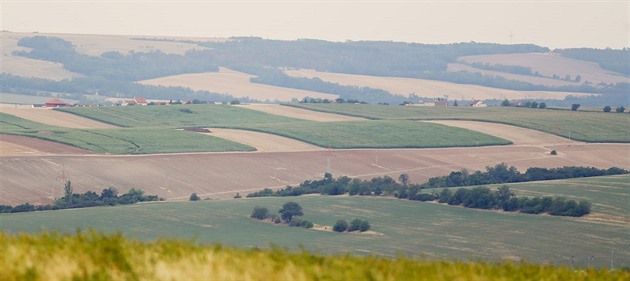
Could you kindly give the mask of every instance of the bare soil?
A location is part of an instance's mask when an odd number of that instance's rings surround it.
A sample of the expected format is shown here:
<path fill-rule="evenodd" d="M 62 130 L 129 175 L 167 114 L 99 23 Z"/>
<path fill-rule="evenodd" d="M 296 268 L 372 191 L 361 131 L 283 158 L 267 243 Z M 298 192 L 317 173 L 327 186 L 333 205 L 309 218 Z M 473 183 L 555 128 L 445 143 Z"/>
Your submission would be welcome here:
<path fill-rule="evenodd" d="M 267 100 L 272 101 L 276 100 L 281 101 L 289 101 L 294 98 L 301 99 L 305 97 L 335 99 L 339 96 L 336 95 L 281 87 L 272 86 L 250 82 L 249 79 L 255 76 L 244 73 L 235 71 L 225 68 L 220 68 L 220 72 L 214 72 L 200 73 L 176 75 L 141 81 L 139 83 L 147 85 L 174 86 L 188 87 L 194 90 L 205 90 L 218 93 L 226 93 L 236 97 L 247 97 L 263 101 Z"/>
<path fill-rule="evenodd" d="M 256 148 L 258 152 L 279 152 L 302 151 L 322 151 L 323 148 L 289 138 L 283 137 L 277 135 L 245 130 L 225 129 L 219 128 L 210 128 L 211 133 L 205 133 L 212 136 L 230 140 L 251 146 Z"/>
<path fill-rule="evenodd" d="M 91 154 L 91 152 L 83 149 L 50 141 L 21 136 L 7 135 L 0 134 L 0 157 L 11 156 L 30 156 L 35 155 L 39 156 L 46 155 L 71 154 L 77 154 L 81 155 L 86 154 Z"/>
<path fill-rule="evenodd" d="M 285 70 L 285 73 L 291 76 L 312 78 L 317 77 L 325 81 L 346 85 L 375 88 L 386 90 L 393 94 L 404 96 L 408 96 L 412 93 L 422 97 L 437 98 L 442 98 L 447 96 L 451 99 L 506 99 L 563 99 L 569 95 L 583 96 L 588 94 L 581 93 L 565 92 L 539 91 L 518 91 L 486 87 L 476 85 L 458 84 L 440 81 L 409 78 L 393 77 L 385 77 L 323 72 L 319 72 L 314 70 L 303 69 L 299 70 Z"/>
<path fill-rule="evenodd" d="M 55 126 L 71 128 L 91 129 L 110 128 L 116 128 L 116 126 L 104 123 L 91 119 L 71 114 L 50 109 L 40 108 L 4 108 L 0 107 L 0 112 L 13 115 L 18 117 L 36 122 Z"/>
<path fill-rule="evenodd" d="M 271 114 L 284 116 L 294 118 L 307 120 L 321 122 L 350 121 L 366 120 L 364 118 L 328 113 L 320 112 L 287 106 L 278 105 L 274 104 L 249 104 L 247 105 L 239 105 L 239 106 L 246 108 L 260 111 Z"/>

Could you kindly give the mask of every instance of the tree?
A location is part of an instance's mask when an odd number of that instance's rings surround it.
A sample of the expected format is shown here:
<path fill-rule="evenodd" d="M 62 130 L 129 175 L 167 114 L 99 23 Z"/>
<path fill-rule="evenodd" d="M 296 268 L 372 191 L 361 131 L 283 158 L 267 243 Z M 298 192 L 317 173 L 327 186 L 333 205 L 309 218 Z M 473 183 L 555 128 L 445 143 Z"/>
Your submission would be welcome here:
<path fill-rule="evenodd" d="M 347 230 L 348 228 L 348 223 L 344 220 L 338 220 L 333 227 L 333 230 L 336 232 L 343 232 Z"/>
<path fill-rule="evenodd" d="M 399 180 L 403 186 L 408 186 L 409 179 L 409 175 L 404 173 L 399 176 Z"/>
<path fill-rule="evenodd" d="M 508 99 L 504 99 L 501 103 L 501 106 L 506 106 L 504 107 L 510 106 L 510 103 Z"/>
<path fill-rule="evenodd" d="M 366 220 L 362 221 L 361 222 L 361 223 L 359 227 L 359 231 L 362 232 L 364 232 L 370 229 L 371 227 L 368 221 Z"/>
<path fill-rule="evenodd" d="M 70 180 L 67 180 L 64 187 L 64 193 L 65 193 L 64 197 L 66 201 L 66 206 L 68 207 L 72 205 L 73 189 L 72 185 Z"/>
<path fill-rule="evenodd" d="M 578 82 L 578 84 L 581 80 L 581 76 L 579 75 L 578 74 L 575 78 L 575 82 Z"/>
<path fill-rule="evenodd" d="M 580 106 L 580 104 L 572 104 L 571 109 L 573 111 L 577 111 Z"/>
<path fill-rule="evenodd" d="M 610 112 L 611 110 L 611 106 L 608 105 L 604 107 L 603 110 L 605 112 Z"/>
<path fill-rule="evenodd" d="M 281 213 L 281 218 L 286 222 L 291 222 L 292 218 L 295 216 L 302 216 L 303 214 L 301 206 L 298 203 L 294 202 L 288 202 L 283 205 L 283 206 L 279 211 L 280 215 Z"/>
<path fill-rule="evenodd" d="M 259 206 L 255 207 L 254 208 L 252 214 L 249 216 L 252 218 L 263 220 L 269 217 L 269 212 L 267 208 L 263 207 L 257 207 Z"/>
<path fill-rule="evenodd" d="M 530 107 L 533 108 L 537 108 L 538 107 L 538 103 L 534 101 L 534 102 L 531 103 Z"/>
<path fill-rule="evenodd" d="M 496 197 L 497 199 L 500 203 L 508 201 L 514 194 L 507 185 L 502 185 L 504 186 L 499 187 L 496 193 Z"/>
<path fill-rule="evenodd" d="M 620 106 L 616 108 L 616 112 L 619 113 L 623 113 L 625 111 L 625 107 L 624 106 Z"/>
<path fill-rule="evenodd" d="M 545 102 L 541 102 L 538 106 L 539 109 L 545 109 L 547 107 Z"/>
<path fill-rule="evenodd" d="M 456 106 L 457 108 L 458 104 L 457 100 L 456 99 L 453 104 L 453 106 Z"/>
<path fill-rule="evenodd" d="M 196 201 L 200 200 L 200 198 L 196 193 L 192 193 L 189 199 L 191 201 Z"/>
<path fill-rule="evenodd" d="M 350 231 L 350 232 L 359 230 L 360 226 L 362 222 L 363 221 L 359 219 L 355 219 L 351 221 L 350 225 L 349 225 L 347 230 Z"/>

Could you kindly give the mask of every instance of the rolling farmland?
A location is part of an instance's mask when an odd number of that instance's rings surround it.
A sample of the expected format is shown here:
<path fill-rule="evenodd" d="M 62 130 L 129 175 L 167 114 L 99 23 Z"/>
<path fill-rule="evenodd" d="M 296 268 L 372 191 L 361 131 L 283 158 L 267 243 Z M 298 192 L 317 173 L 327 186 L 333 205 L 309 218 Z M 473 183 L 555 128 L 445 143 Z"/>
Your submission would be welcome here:
<path fill-rule="evenodd" d="M 575 256 L 577 266 L 585 266 L 587 254 L 596 256 L 594 266 L 607 266 L 611 248 L 615 250 L 617 266 L 629 265 L 630 252 L 622 246 L 627 242 L 628 222 L 589 219 L 611 209 L 594 207 L 594 214 L 581 218 L 570 218 L 475 210 L 431 203 L 383 198 L 336 196 L 304 196 L 295 197 L 189 202 L 160 202 L 127 206 L 41 212 L 22 214 L 1 215 L 3 230 L 11 232 L 36 232 L 42 228 L 67 232 L 90 228 L 107 232 L 121 231 L 126 236 L 152 240 L 162 237 L 196 238 L 200 241 L 218 243 L 248 248 L 269 247 L 269 242 L 295 250 L 299 244 L 312 251 L 323 253 L 347 253 L 363 255 L 395 256 L 399 254 L 432 258 L 457 257 L 461 259 L 479 259 L 499 261 L 505 259 L 569 265 L 571 255 Z M 343 234 L 273 225 L 247 218 L 254 206 L 264 206 L 274 212 L 286 201 L 297 201 L 304 209 L 304 218 L 320 225 L 332 226 L 337 219 L 367 218 L 376 234 Z M 596 205 L 607 206 L 609 197 L 603 197 L 597 193 L 607 187 L 597 186 L 591 191 L 586 185 L 599 181 L 615 182 L 619 192 L 627 191 L 630 186 L 619 182 L 619 176 L 627 180 L 627 175 L 599 178 L 578 179 L 520 184 L 519 193 L 530 188 L 546 194 L 576 196 L 571 187 L 579 186 L 583 189 L 578 198 L 590 200 Z M 618 206 L 619 202 L 610 201 L 611 206 Z"/>

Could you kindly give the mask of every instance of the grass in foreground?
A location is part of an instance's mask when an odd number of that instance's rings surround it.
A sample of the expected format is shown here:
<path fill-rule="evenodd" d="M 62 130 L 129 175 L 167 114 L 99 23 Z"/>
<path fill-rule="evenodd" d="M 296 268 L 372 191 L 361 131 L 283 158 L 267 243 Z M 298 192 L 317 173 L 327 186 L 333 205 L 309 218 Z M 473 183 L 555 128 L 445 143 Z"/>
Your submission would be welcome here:
<path fill-rule="evenodd" d="M 70 235 L 61 235 L 54 233 L 43 233 L 32 235 L 8 235 L 0 232 L 0 269 L 0 279 L 8 281 L 15 280 L 628 280 L 630 273 L 621 271 L 610 272 L 591 268 L 576 271 L 570 268 L 536 264 L 507 262 L 497 263 L 450 261 L 430 261 L 400 257 L 395 259 L 371 257 L 356 257 L 347 255 L 323 256 L 305 252 L 293 253 L 277 248 L 269 250 L 246 250 L 216 245 L 203 245 L 185 240 L 160 240 L 148 243 L 126 238 L 120 234 L 106 235 L 91 231 Z"/>
<path fill-rule="evenodd" d="M 630 114 L 621 113 L 588 112 L 578 111 L 501 107 L 476 108 L 468 107 L 451 107 L 445 108 L 423 107 L 392 106 L 353 104 L 290 104 L 293 106 L 318 111 L 375 119 L 435 120 L 440 119 L 485 121 L 500 123 L 533 129 L 585 142 L 630 142 Z"/>

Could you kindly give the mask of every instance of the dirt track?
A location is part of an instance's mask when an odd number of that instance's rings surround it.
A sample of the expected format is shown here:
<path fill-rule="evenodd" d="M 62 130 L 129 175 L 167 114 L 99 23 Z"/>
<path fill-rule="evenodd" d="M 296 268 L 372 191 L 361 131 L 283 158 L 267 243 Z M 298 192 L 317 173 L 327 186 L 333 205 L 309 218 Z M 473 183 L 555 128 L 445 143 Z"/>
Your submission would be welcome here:
<path fill-rule="evenodd" d="M 256 110 L 271 114 L 284 116 L 294 118 L 320 122 L 350 121 L 367 120 L 362 118 L 336 114 L 320 112 L 298 108 L 273 104 L 250 104 L 248 105 L 240 105 L 240 107 Z"/>
<path fill-rule="evenodd" d="M 87 118 L 82 117 L 72 114 L 62 112 L 50 109 L 32 108 L 0 108 L 0 112 L 13 115 L 25 119 L 45 124 L 62 127 L 87 129 L 116 128 L 115 126 L 100 122 Z"/>

